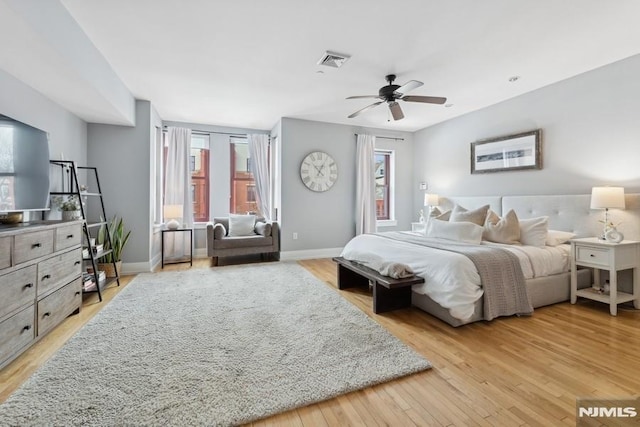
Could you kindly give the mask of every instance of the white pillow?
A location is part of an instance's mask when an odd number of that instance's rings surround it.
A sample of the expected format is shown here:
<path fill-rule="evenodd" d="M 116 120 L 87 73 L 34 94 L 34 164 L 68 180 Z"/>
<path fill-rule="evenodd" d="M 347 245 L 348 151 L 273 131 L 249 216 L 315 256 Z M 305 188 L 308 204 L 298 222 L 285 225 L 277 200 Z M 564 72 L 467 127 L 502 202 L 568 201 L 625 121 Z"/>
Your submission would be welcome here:
<path fill-rule="evenodd" d="M 228 235 L 237 237 L 240 236 L 246 236 L 255 234 L 254 231 L 255 221 L 256 215 L 245 215 L 229 214 L 229 230 Z"/>
<path fill-rule="evenodd" d="M 546 241 L 546 246 L 557 246 L 565 243 L 569 240 L 577 236 L 575 233 L 568 232 L 564 231 L 554 230 L 548 230 Z"/>
<path fill-rule="evenodd" d="M 520 229 L 520 242 L 524 245 L 542 247 L 546 246 L 546 240 L 548 232 L 548 216 L 544 216 L 540 217 L 525 219 L 519 219 Z"/>
<path fill-rule="evenodd" d="M 469 222 L 452 222 L 437 220 L 431 220 L 428 224 L 426 232 L 426 236 L 474 244 L 480 244 L 482 239 L 482 235 L 484 228 L 473 223 Z"/>

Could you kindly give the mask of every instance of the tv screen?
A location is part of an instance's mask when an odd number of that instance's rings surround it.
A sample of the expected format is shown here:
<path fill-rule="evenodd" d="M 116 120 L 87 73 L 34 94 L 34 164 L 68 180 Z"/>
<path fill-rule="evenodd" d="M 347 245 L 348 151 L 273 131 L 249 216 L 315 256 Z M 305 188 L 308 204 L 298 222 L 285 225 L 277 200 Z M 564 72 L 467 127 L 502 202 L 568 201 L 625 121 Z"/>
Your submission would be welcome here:
<path fill-rule="evenodd" d="M 0 212 L 13 212 L 39 210 L 47 210 L 49 197 L 49 153 L 48 134 L 41 130 L 0 114 Z"/>

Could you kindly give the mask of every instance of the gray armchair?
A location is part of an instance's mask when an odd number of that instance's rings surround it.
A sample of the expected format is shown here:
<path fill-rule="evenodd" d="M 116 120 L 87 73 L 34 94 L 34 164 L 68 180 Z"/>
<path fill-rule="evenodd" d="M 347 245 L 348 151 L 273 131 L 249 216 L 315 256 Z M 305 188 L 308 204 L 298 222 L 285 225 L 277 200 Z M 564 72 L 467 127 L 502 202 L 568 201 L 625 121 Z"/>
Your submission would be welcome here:
<path fill-rule="evenodd" d="M 211 263 L 215 267 L 218 263 L 218 258 L 223 257 L 254 254 L 261 254 L 263 259 L 279 260 L 280 256 L 280 232 L 278 222 L 267 222 L 263 219 L 257 218 L 254 228 L 254 234 L 246 236 L 228 236 L 229 224 L 229 219 L 225 217 L 215 218 L 207 224 L 207 256 L 212 258 Z"/>

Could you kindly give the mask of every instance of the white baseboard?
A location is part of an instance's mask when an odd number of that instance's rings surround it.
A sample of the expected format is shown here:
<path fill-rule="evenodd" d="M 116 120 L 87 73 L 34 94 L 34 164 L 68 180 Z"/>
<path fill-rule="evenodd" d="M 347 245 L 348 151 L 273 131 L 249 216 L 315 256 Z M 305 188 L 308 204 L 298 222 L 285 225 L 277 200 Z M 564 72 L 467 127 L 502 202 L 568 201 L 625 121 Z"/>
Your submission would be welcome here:
<path fill-rule="evenodd" d="M 324 248 L 322 249 L 301 250 L 297 251 L 285 251 L 280 253 L 280 259 L 284 261 L 293 260 L 299 260 L 321 258 L 329 258 L 339 256 L 343 248 Z"/>
<path fill-rule="evenodd" d="M 152 271 L 152 266 L 150 262 L 125 263 L 123 262 L 121 269 L 121 274 L 134 274 L 150 272 Z"/>

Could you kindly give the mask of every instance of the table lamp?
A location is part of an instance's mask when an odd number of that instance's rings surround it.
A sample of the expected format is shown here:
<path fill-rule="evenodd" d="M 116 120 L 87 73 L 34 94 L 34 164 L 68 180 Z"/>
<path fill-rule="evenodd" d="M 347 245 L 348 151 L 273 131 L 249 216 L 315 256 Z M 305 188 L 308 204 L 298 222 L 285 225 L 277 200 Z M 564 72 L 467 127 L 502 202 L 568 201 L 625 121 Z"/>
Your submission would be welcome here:
<path fill-rule="evenodd" d="M 610 224 L 608 217 L 608 209 L 612 208 L 625 209 L 625 204 L 624 187 L 607 187 L 593 187 L 591 197 L 591 209 L 604 209 L 605 211 L 603 233 L 600 239 L 605 240 L 605 236 L 609 228 Z"/>
<path fill-rule="evenodd" d="M 424 200 L 424 205 L 429 207 L 429 216 L 432 216 L 434 208 L 435 207 L 439 205 L 439 197 L 437 194 L 433 194 L 425 193 Z"/>
<path fill-rule="evenodd" d="M 165 221 L 168 219 L 170 220 L 166 222 L 166 228 L 173 230 L 179 228 L 180 224 L 177 220 L 178 218 L 182 218 L 183 212 L 183 205 L 164 205 L 163 209 Z"/>

